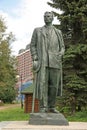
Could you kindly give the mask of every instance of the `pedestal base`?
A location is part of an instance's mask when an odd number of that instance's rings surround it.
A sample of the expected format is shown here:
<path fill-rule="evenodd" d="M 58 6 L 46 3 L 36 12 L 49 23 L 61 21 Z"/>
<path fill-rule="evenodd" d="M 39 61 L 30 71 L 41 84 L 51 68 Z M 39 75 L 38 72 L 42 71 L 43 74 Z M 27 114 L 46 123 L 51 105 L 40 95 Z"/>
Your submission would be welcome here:
<path fill-rule="evenodd" d="M 66 119 L 63 115 L 64 114 L 58 113 L 59 114 L 53 113 L 30 113 L 30 115 L 29 124 L 36 125 L 69 125 L 68 121 Z"/>

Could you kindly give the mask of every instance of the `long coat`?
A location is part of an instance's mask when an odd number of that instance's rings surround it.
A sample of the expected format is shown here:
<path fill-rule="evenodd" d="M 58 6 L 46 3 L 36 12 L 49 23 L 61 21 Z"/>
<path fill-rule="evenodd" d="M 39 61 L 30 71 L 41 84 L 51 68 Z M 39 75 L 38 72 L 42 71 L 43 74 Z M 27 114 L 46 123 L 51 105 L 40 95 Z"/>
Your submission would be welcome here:
<path fill-rule="evenodd" d="M 54 47 L 59 49 L 55 49 L 55 53 L 51 50 L 47 53 L 45 52 L 49 50 L 46 50 L 46 46 L 47 44 L 46 41 L 47 43 L 46 31 L 46 27 L 45 26 L 38 28 L 34 29 L 34 30 L 31 41 L 30 48 L 31 53 L 33 61 L 34 59 L 35 54 L 38 58 L 39 66 L 38 64 L 37 72 L 36 70 L 37 75 L 35 81 L 36 79 L 36 87 L 35 85 L 36 89 L 35 88 L 36 92 L 36 98 L 42 99 L 43 95 L 44 97 L 47 90 L 46 75 L 46 65 L 48 61 L 48 56 L 49 54 L 49 59 L 50 67 L 56 68 L 60 70 L 61 71 L 60 82 L 60 86 L 59 84 L 57 91 L 58 89 L 58 96 L 62 95 L 62 67 L 61 58 L 62 57 L 58 56 L 59 52 L 64 53 L 65 48 L 62 35 L 60 30 L 56 29 L 53 25 L 52 27 L 53 31 L 54 31 L 58 41 L 58 44 L 56 45 L 54 45 L 55 38 L 53 37 L 51 37 L 53 46 L 56 46 Z"/>

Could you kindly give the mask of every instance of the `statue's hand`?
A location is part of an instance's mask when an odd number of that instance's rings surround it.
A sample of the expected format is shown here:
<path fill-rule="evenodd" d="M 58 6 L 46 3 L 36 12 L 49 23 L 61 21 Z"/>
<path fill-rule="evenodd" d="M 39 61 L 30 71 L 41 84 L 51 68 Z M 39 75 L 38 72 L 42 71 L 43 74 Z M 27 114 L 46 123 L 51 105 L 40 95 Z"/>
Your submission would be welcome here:
<path fill-rule="evenodd" d="M 38 60 L 34 60 L 36 61 L 33 61 L 33 69 L 35 72 L 38 68 L 39 64 Z"/>
<path fill-rule="evenodd" d="M 34 55 L 33 58 L 34 61 L 37 61 L 38 60 L 38 56 L 36 55 Z"/>
<path fill-rule="evenodd" d="M 59 52 L 58 55 L 60 58 L 62 56 L 61 52 Z"/>
<path fill-rule="evenodd" d="M 63 55 L 65 54 L 63 53 L 65 52 L 61 51 L 57 54 L 61 57 Z"/>

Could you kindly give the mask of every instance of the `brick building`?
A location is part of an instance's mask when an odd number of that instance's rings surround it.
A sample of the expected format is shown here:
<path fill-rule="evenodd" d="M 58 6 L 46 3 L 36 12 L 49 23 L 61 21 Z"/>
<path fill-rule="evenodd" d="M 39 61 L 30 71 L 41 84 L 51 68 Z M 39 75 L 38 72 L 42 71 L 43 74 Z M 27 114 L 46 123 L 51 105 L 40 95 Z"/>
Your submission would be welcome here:
<path fill-rule="evenodd" d="M 21 82 L 22 82 L 22 84 L 26 82 L 34 80 L 33 79 L 32 66 L 32 60 L 30 51 L 30 47 L 29 44 L 27 45 L 25 50 L 23 49 L 20 50 L 18 55 L 17 58 L 17 68 L 18 74 L 20 77 L 18 81 Z"/>

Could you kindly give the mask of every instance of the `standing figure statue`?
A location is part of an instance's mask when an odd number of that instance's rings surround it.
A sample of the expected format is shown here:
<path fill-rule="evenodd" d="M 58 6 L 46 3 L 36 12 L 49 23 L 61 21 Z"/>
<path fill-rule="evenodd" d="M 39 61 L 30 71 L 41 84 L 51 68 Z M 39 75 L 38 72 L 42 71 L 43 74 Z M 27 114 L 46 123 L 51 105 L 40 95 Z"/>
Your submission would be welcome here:
<path fill-rule="evenodd" d="M 61 58 L 64 53 L 65 49 L 64 43 L 61 31 L 60 30 L 55 28 L 52 24 L 53 18 L 53 13 L 51 12 L 45 12 L 44 15 L 44 20 L 45 24 L 43 27 L 35 28 L 32 37 L 30 47 L 33 63 L 33 69 L 36 74 L 35 78 L 36 82 L 35 87 L 36 87 L 35 92 L 35 97 L 38 98 L 40 107 L 40 112 L 47 112 L 58 113 L 58 112 L 55 107 L 56 97 L 57 95 L 60 96 L 62 95 L 62 61 L 61 63 L 62 58 Z"/>

